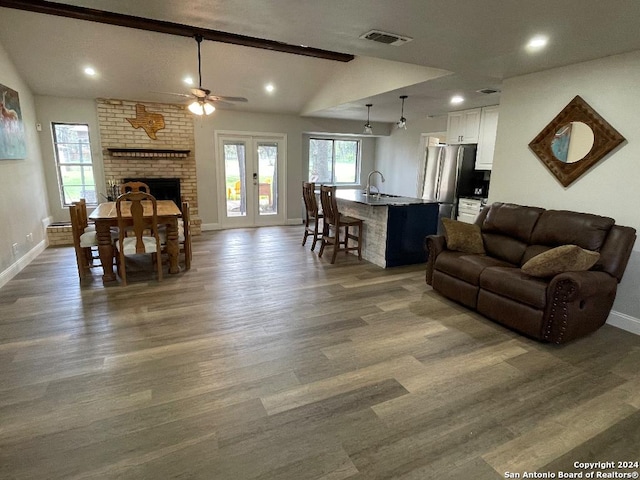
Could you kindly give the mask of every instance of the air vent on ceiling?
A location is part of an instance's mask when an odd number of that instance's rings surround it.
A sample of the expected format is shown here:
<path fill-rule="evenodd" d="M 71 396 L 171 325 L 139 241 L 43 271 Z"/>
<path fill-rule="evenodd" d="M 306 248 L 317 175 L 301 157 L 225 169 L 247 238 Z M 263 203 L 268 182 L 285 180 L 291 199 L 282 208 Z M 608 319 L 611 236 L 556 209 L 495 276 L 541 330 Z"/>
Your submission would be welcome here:
<path fill-rule="evenodd" d="M 478 92 L 476 93 L 488 94 L 499 93 L 500 91 L 500 90 L 492 88 L 484 88 L 476 91 Z"/>
<path fill-rule="evenodd" d="M 409 37 L 405 37 L 395 34 L 387 32 L 376 30 L 372 30 L 362 35 L 358 38 L 374 41 L 382 44 L 397 46 L 402 45 L 413 40 L 413 39 Z"/>

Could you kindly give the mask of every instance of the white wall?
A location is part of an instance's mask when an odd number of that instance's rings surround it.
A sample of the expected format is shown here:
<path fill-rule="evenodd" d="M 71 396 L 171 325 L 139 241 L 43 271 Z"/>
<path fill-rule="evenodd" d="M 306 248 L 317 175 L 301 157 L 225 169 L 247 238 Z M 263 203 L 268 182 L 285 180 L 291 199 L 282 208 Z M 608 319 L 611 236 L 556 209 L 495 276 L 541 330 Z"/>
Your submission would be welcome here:
<path fill-rule="evenodd" d="M 42 131 L 38 133 L 46 179 L 48 197 L 50 212 L 54 222 L 69 222 L 68 208 L 62 206 L 62 202 L 59 191 L 51 126 L 51 122 L 66 123 L 79 123 L 88 125 L 91 145 L 94 173 L 99 194 L 105 194 L 106 187 L 104 179 L 99 127 L 97 119 L 95 100 L 86 99 L 77 99 L 42 96 L 35 96 L 37 120 L 42 126 Z"/>
<path fill-rule="evenodd" d="M 420 150 L 421 142 L 421 135 L 425 133 L 441 132 L 446 131 L 447 121 L 447 115 L 433 118 L 409 119 L 407 123 L 407 130 L 394 128 L 389 137 L 380 137 L 377 142 L 375 168 L 381 171 L 385 177 L 385 183 L 381 184 L 378 179 L 375 183 L 385 193 L 415 197 L 421 196 L 417 191 L 417 179 L 418 171 L 423 155 Z"/>
<path fill-rule="evenodd" d="M 640 81 L 640 51 L 510 79 L 504 82 L 501 98 L 499 123 L 489 197 L 489 202 L 500 201 L 539 206 L 546 208 L 574 210 L 613 217 L 618 224 L 634 227 L 640 231 L 640 182 Z M 529 142 L 578 94 L 626 138 L 626 142 L 568 187 L 563 187 L 528 147 Z M 610 323 L 622 324 L 640 329 L 640 249 L 637 241 L 631 260 L 619 289 Z"/>
<path fill-rule="evenodd" d="M 198 119 L 194 122 L 197 167 L 199 212 L 204 228 L 215 228 L 218 224 L 218 207 L 216 201 L 216 158 L 214 142 L 214 134 L 215 130 L 260 133 L 275 133 L 287 135 L 287 165 L 286 170 L 287 208 L 287 221 L 292 222 L 301 221 L 302 212 L 301 193 L 301 182 L 307 175 L 308 147 L 304 145 L 305 133 L 312 132 L 316 133 L 361 134 L 364 122 L 306 117 L 295 115 L 280 115 L 256 113 L 245 113 L 219 109 L 211 116 Z M 371 138 L 363 142 L 362 163 L 363 176 L 373 167 L 375 154 L 375 143 Z M 374 124 L 377 131 L 388 131 L 388 124 Z"/>
<path fill-rule="evenodd" d="M 0 160 L 0 177 L 2 181 L 2 189 L 0 189 L 0 217 L 2 224 L 2 233 L 0 237 L 0 287 L 19 271 L 46 246 L 43 222 L 49 217 L 41 155 L 35 127 L 36 120 L 34 99 L 27 85 L 19 75 L 3 47 L 0 44 L 0 83 L 18 92 L 26 140 L 27 158 L 23 160 Z M 18 243 L 18 254 L 14 255 L 12 249 L 14 243 Z M 32 233 L 33 241 L 26 239 Z"/>

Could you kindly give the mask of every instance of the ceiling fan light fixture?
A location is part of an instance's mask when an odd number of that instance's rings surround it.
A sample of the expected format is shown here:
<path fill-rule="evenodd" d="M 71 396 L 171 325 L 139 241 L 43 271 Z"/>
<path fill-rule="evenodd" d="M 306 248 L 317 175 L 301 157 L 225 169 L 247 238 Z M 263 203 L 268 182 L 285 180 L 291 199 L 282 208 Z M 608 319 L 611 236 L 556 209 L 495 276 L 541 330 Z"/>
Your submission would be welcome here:
<path fill-rule="evenodd" d="M 210 115 L 215 111 L 215 107 L 209 103 L 202 101 L 197 100 L 188 105 L 188 110 L 196 115 L 202 116 L 203 115 Z"/>
<path fill-rule="evenodd" d="M 364 134 L 370 135 L 373 134 L 372 125 L 371 127 L 370 120 L 370 109 L 372 106 L 372 104 L 366 104 L 367 110 L 367 121 L 365 125 L 364 126 Z"/>
<path fill-rule="evenodd" d="M 406 125 L 407 121 L 405 117 L 404 116 L 404 100 L 409 97 L 406 95 L 401 95 L 399 98 L 401 99 L 402 103 L 400 120 L 396 123 L 397 128 L 400 129 L 405 129 L 406 131 Z"/>
<path fill-rule="evenodd" d="M 204 114 L 204 110 L 202 106 L 199 101 L 195 101 L 191 103 L 190 103 L 188 107 L 188 110 L 192 113 L 196 115 L 202 115 Z"/>

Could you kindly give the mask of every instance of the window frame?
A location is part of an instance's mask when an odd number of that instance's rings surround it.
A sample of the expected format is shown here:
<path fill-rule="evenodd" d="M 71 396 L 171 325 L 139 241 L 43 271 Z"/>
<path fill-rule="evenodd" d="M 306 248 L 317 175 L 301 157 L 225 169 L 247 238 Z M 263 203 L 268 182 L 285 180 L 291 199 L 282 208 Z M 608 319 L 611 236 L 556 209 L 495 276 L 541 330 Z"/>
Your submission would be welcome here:
<path fill-rule="evenodd" d="M 311 141 L 316 140 L 331 141 L 332 143 L 331 181 L 327 182 L 325 184 L 340 186 L 360 186 L 362 156 L 362 139 L 353 137 L 313 135 L 309 137 L 308 141 L 307 170 L 307 177 L 309 180 L 311 171 L 310 167 L 311 161 Z M 335 153 L 336 149 L 335 144 L 336 141 L 347 141 L 356 143 L 357 146 L 355 172 L 355 180 L 352 182 L 337 182 L 335 177 L 336 167 L 335 169 L 336 159 Z"/>
<path fill-rule="evenodd" d="M 61 167 L 81 167 L 85 168 L 90 167 L 92 171 L 94 184 L 84 183 L 80 185 L 84 187 L 93 186 L 95 193 L 95 202 L 87 201 L 87 205 L 98 205 L 98 192 L 95 174 L 96 173 L 93 155 L 93 150 L 91 144 L 91 133 L 89 124 L 85 123 L 71 122 L 51 122 L 51 126 L 52 138 L 55 162 L 57 180 L 61 206 L 65 208 L 71 205 L 71 203 L 65 203 L 65 186 L 63 182 L 63 177 Z M 59 142 L 57 136 L 56 125 L 65 126 L 86 126 L 88 142 L 86 144 L 89 149 L 89 163 L 76 162 L 64 163 L 60 163 L 60 154 L 58 149 L 58 145 L 62 145 L 77 144 L 68 142 Z M 83 143 L 77 145 L 84 145 Z M 69 188 L 71 185 L 67 185 Z"/>

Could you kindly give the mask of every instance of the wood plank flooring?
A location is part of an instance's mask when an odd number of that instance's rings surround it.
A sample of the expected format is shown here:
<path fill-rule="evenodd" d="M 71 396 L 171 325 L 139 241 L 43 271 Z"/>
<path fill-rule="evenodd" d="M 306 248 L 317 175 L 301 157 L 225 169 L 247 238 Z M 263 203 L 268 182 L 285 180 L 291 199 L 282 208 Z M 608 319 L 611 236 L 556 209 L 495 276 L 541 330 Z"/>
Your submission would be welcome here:
<path fill-rule="evenodd" d="M 335 266 L 301 246 L 302 226 L 207 232 L 194 239 L 193 269 L 158 281 L 143 273 L 128 275 L 131 285 L 103 287 L 96 269 L 92 280 L 79 285 L 72 248 L 49 248 L 0 291 L 0 479 L 199 479 L 234 480 L 453 479 L 501 479 L 508 472 L 574 472 L 573 462 L 640 461 L 640 337 L 607 325 L 589 337 L 561 347 L 536 343 L 438 296 L 424 281 L 423 265 L 385 269 L 340 254 Z"/>

